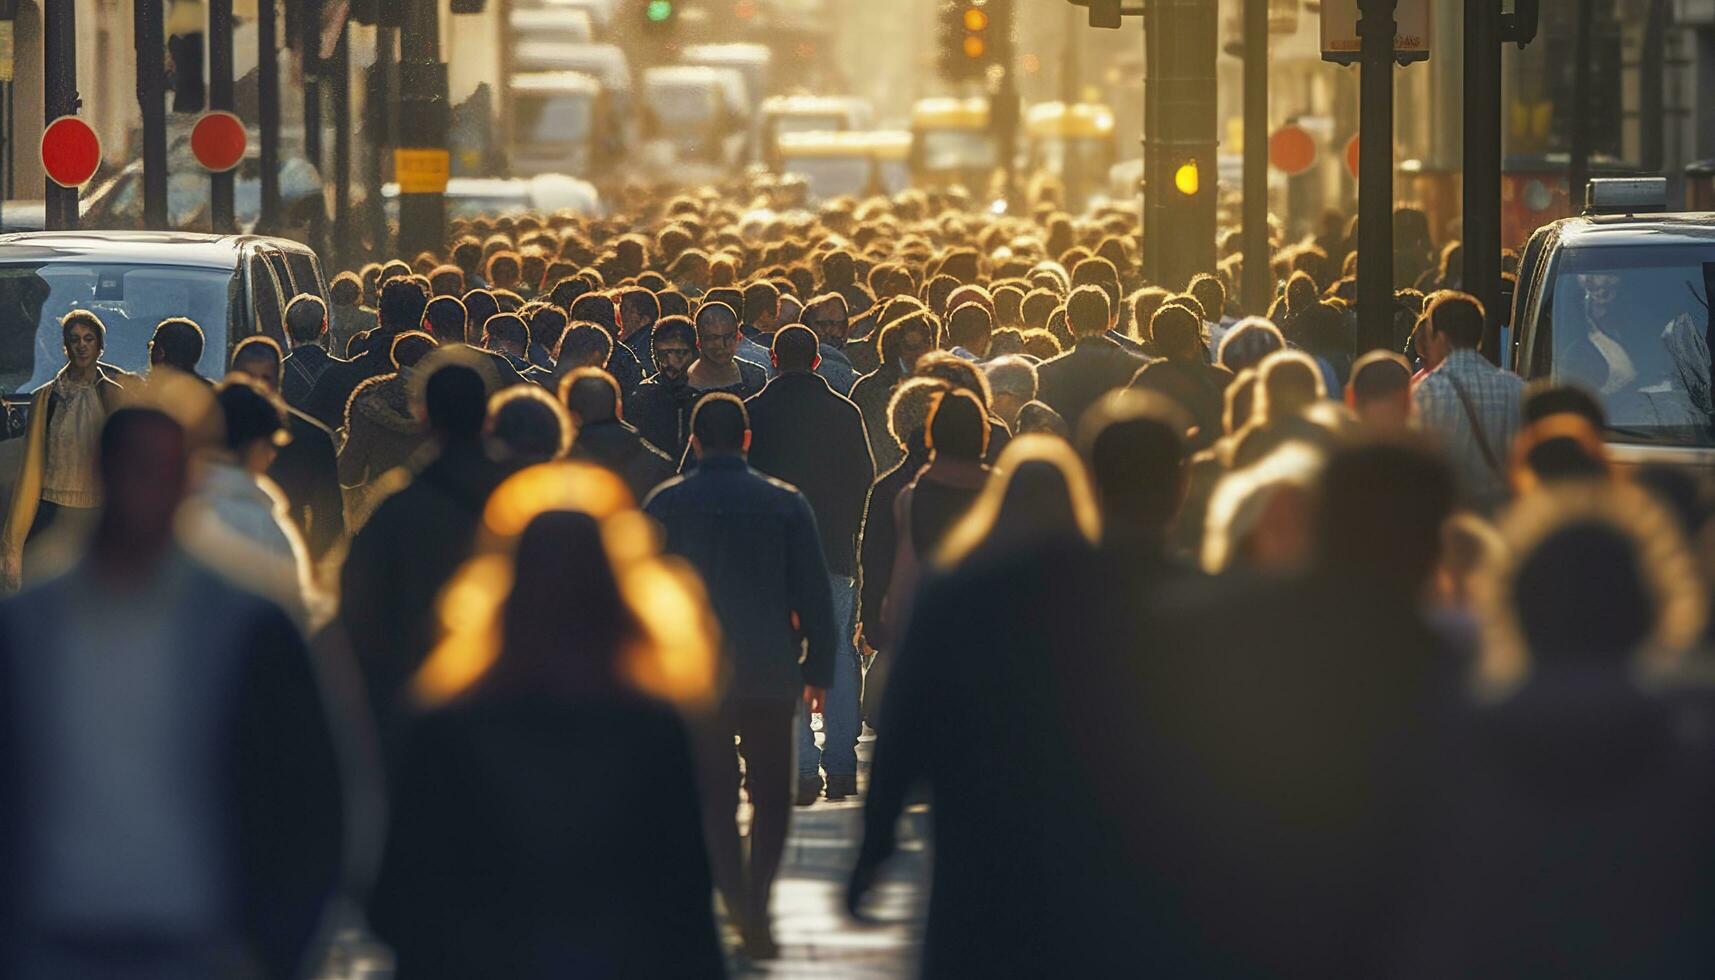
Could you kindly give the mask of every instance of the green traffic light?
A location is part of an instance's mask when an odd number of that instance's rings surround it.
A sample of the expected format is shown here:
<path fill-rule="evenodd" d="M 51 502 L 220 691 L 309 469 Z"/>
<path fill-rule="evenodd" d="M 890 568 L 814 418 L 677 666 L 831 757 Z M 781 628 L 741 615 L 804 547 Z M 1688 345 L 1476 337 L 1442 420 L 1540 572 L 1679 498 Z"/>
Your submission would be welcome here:
<path fill-rule="evenodd" d="M 657 23 L 665 22 L 673 16 L 673 0 L 650 0 L 646 8 L 646 16 L 649 21 Z"/>

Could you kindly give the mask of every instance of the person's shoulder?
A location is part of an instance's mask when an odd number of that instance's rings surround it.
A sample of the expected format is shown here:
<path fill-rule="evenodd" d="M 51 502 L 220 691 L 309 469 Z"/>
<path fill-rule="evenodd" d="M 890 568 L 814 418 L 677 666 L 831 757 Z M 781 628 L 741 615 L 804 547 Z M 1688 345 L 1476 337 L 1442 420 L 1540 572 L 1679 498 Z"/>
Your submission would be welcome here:
<path fill-rule="evenodd" d="M 658 514 L 674 507 L 682 500 L 686 493 L 686 487 L 694 475 L 679 474 L 669 479 L 652 490 L 640 504 L 641 509 L 652 514 Z M 670 462 L 670 458 L 663 454 L 661 458 Z"/>

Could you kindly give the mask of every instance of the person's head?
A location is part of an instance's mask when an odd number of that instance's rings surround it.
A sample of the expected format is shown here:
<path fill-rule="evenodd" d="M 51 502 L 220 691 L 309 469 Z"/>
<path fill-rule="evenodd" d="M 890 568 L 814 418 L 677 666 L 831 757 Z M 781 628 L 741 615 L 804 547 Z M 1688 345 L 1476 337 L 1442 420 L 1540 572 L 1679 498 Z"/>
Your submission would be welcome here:
<path fill-rule="evenodd" d="M 591 292 L 579 297 L 568 309 L 568 315 L 570 320 L 583 320 L 595 323 L 608 330 L 610 334 L 617 335 L 619 329 L 617 319 L 616 306 L 613 297 L 604 292 Z"/>
<path fill-rule="evenodd" d="M 481 376 L 474 368 L 458 363 L 445 363 L 433 370 L 424 383 L 423 405 L 429 429 L 442 444 L 474 441 L 480 437 L 486 414 L 488 394 Z"/>
<path fill-rule="evenodd" d="M 522 318 L 512 313 L 502 313 L 490 316 L 484 325 L 484 345 L 487 349 L 522 360 L 526 356 L 529 339 L 528 328 Z"/>
<path fill-rule="evenodd" d="M 1299 351 L 1280 351 L 1266 357 L 1258 368 L 1259 379 L 1253 417 L 1272 422 L 1300 414 L 1325 395 L 1324 381 L 1315 361 Z"/>
<path fill-rule="evenodd" d="M 1403 357 L 1390 351 L 1376 350 L 1365 354 L 1354 363 L 1349 377 L 1346 394 L 1347 404 L 1363 423 L 1376 430 L 1391 432 L 1403 432 L 1409 417 L 1411 406 L 1411 369 Z"/>
<path fill-rule="evenodd" d="M 1102 257 L 1091 257 L 1078 262 L 1073 268 L 1071 280 L 1074 292 L 1085 285 L 1096 286 L 1103 291 L 1108 301 L 1110 313 L 1120 303 L 1121 293 L 1119 278 L 1116 267 L 1111 261 Z"/>
<path fill-rule="evenodd" d="M 531 309 L 526 320 L 531 345 L 551 353 L 569 323 L 566 312 L 554 306 L 542 304 Z"/>
<path fill-rule="evenodd" d="M 336 275 L 329 284 L 329 299 L 333 305 L 341 307 L 356 307 L 361 305 L 364 295 L 364 286 L 361 278 L 354 272 L 346 271 Z"/>
<path fill-rule="evenodd" d="M 501 390 L 490 397 L 484 428 L 491 455 L 498 461 L 516 466 L 529 465 L 559 458 L 569 449 L 573 435 L 573 425 L 564 407 L 540 387 L 532 384 L 520 384 Z"/>
<path fill-rule="evenodd" d="M 279 446 L 289 439 L 287 416 L 283 405 L 272 391 L 247 374 L 234 373 L 215 388 L 215 397 L 223 422 L 224 448 L 235 457 L 237 462 L 253 475 L 265 473 L 276 457 Z"/>
<path fill-rule="evenodd" d="M 285 311 L 285 328 L 288 340 L 295 347 L 299 346 L 320 345 L 327 331 L 328 309 L 319 297 L 309 294 L 300 294 L 292 299 Z"/>
<path fill-rule="evenodd" d="M 1175 305 L 1164 305 L 1157 310 L 1149 324 L 1149 336 L 1162 356 L 1171 361 L 1186 362 L 1203 360 L 1202 321 L 1192 312 L 1183 306 Z"/>
<path fill-rule="evenodd" d="M 423 312 L 429 301 L 428 293 L 417 280 L 401 276 L 386 280 L 381 287 L 378 312 L 378 329 L 385 333 L 396 333 L 402 331 L 420 329 Z"/>
<path fill-rule="evenodd" d="M 1253 316 L 1242 320 L 1222 338 L 1216 359 L 1220 364 L 1236 374 L 1260 364 L 1263 359 L 1275 352 L 1285 349 L 1285 340 L 1277 326 L 1265 318 Z"/>
<path fill-rule="evenodd" d="M 437 345 L 433 337 L 421 331 L 406 331 L 393 336 L 388 348 L 390 359 L 396 371 L 403 371 L 414 367 L 434 350 Z"/>
<path fill-rule="evenodd" d="M 1019 409 L 1025 404 L 1035 399 L 1038 392 L 1038 379 L 1035 366 L 1025 357 L 1018 355 L 1008 355 L 996 358 L 984 366 L 991 393 L 991 408 L 1001 420 L 1011 426 L 1016 424 Z"/>
<path fill-rule="evenodd" d="M 756 280 L 745 286 L 742 292 L 742 312 L 744 323 L 753 328 L 766 333 L 777 328 L 781 296 L 779 289 L 769 280 Z"/>
<path fill-rule="evenodd" d="M 1212 322 L 1218 322 L 1222 317 L 1226 304 L 1226 289 L 1221 279 L 1213 274 L 1203 273 L 1196 276 L 1190 281 L 1187 292 L 1196 299 L 1202 308 L 1206 319 Z"/>
<path fill-rule="evenodd" d="M 464 303 L 457 296 L 441 295 L 431 300 L 424 310 L 423 325 L 440 345 L 468 343 L 469 317 Z"/>
<path fill-rule="evenodd" d="M 655 294 L 647 289 L 633 286 L 619 290 L 617 302 L 618 325 L 623 339 L 629 340 L 640 335 L 647 337 L 647 332 L 662 315 L 661 306 Z"/>
<path fill-rule="evenodd" d="M 605 368 L 614 350 L 613 340 L 602 328 L 591 322 L 579 321 L 565 328 L 558 341 L 556 360 L 557 369 L 563 370 L 589 367 Z"/>
<path fill-rule="evenodd" d="M 932 351 L 918 360 L 916 367 L 916 375 L 941 378 L 955 388 L 972 393 L 986 409 L 991 403 L 992 397 L 985 374 L 977 364 L 945 351 Z"/>
<path fill-rule="evenodd" d="M 171 317 L 160 321 L 149 344 L 150 367 L 164 366 L 193 375 L 204 350 L 204 335 L 200 326 L 187 317 Z"/>
<path fill-rule="evenodd" d="M 1524 397 L 1522 415 L 1524 424 L 1529 425 L 1558 414 L 1571 414 L 1582 418 L 1599 432 L 1607 427 L 1606 414 L 1598 398 L 1586 389 L 1574 384 L 1558 384 L 1546 379 L 1540 379 L 1529 384 Z"/>
<path fill-rule="evenodd" d="M 97 552 L 123 552 L 153 556 L 164 550 L 173 539 L 175 519 L 186 492 L 189 476 L 189 441 L 184 427 L 164 411 L 154 407 L 127 406 L 114 409 L 103 425 L 99 441 L 97 463 L 102 489 L 103 508 L 96 540 Z"/>
<path fill-rule="evenodd" d="M 987 355 L 993 327 L 992 313 L 988 308 L 977 302 L 966 302 L 953 310 L 947 321 L 948 339 L 954 345 L 963 349 L 980 358 Z"/>
<path fill-rule="evenodd" d="M 689 367 L 698 355 L 698 333 L 696 327 L 688 317 L 680 315 L 667 315 L 658 320 L 652 331 L 651 340 L 653 360 L 658 372 L 666 379 L 676 381 L 684 377 Z"/>
<path fill-rule="evenodd" d="M 460 296 L 465 290 L 465 273 L 457 264 L 444 264 L 433 268 L 428 274 L 431 295 L 435 297 Z"/>
<path fill-rule="evenodd" d="M 581 367 L 568 372 L 560 381 L 558 392 L 560 399 L 579 428 L 588 424 L 610 422 L 622 417 L 622 396 L 617 380 L 604 369 L 592 367 Z"/>
<path fill-rule="evenodd" d="M 1223 400 L 1223 431 L 1225 435 L 1232 436 L 1245 426 L 1252 418 L 1258 373 L 1255 368 L 1248 368 L 1236 374 L 1224 393 Z"/>
<path fill-rule="evenodd" d="M 1002 452 L 985 487 L 967 514 L 948 531 L 936 561 L 944 567 L 954 567 L 978 555 L 1015 554 L 1059 540 L 1080 540 L 1093 545 L 1101 535 L 1099 513 L 1085 468 L 1066 440 L 1038 434 L 1016 436 Z"/>
<path fill-rule="evenodd" d="M 882 360 L 898 366 L 902 374 L 913 374 L 919 359 L 937 348 L 940 330 L 938 321 L 928 312 L 914 311 L 891 322 L 883 327 L 877 343 Z"/>
<path fill-rule="evenodd" d="M 1067 299 L 1065 309 L 1067 326 L 1074 338 L 1082 338 L 1099 336 L 1111 327 L 1111 306 L 1108 293 L 1099 286 L 1086 285 L 1075 288 Z"/>
<path fill-rule="evenodd" d="M 696 319 L 698 357 L 716 368 L 725 368 L 732 365 L 736 357 L 739 334 L 739 319 L 733 308 L 723 303 L 711 302 L 700 305 Z"/>
<path fill-rule="evenodd" d="M 926 424 L 926 445 L 935 458 L 980 465 L 987 451 L 990 433 L 986 411 L 977 397 L 965 390 L 955 389 L 940 394 L 931 401 Z"/>
<path fill-rule="evenodd" d="M 230 368 L 233 373 L 241 374 L 257 382 L 270 391 L 275 392 L 279 390 L 281 376 L 282 354 L 278 344 L 271 338 L 264 336 L 252 336 L 241 342 L 233 351 Z"/>
<path fill-rule="evenodd" d="M 1336 450 L 1322 469 L 1312 509 L 1313 545 L 1318 566 L 1372 586 L 1380 585 L 1409 600 L 1424 597 L 1438 565 L 1442 524 L 1452 514 L 1456 491 L 1452 474 L 1443 459 L 1425 449 L 1406 443 L 1375 443 Z"/>
<path fill-rule="evenodd" d="M 498 289 L 514 289 L 519 285 L 522 272 L 520 257 L 516 253 L 509 251 L 502 251 L 491 255 L 488 261 L 486 279 L 490 285 Z"/>
<path fill-rule="evenodd" d="M 1179 513 L 1186 492 L 1188 451 L 1183 413 L 1161 395 L 1129 390 L 1114 393 L 1099 401 L 1080 423 L 1080 448 L 1089 467 L 1103 514 L 1104 532 L 1108 537 L 1163 539 Z"/>
<path fill-rule="evenodd" d="M 1039 400 L 1033 400 L 1020 407 L 1014 429 L 1015 435 L 1023 435 L 1032 433 L 1046 435 L 1069 441 L 1072 435 L 1070 425 L 1054 408 Z"/>
<path fill-rule="evenodd" d="M 730 393 L 717 392 L 705 396 L 696 404 L 691 417 L 691 444 L 699 458 L 740 455 L 748 451 L 751 439 L 748 415 L 741 400 Z"/>
<path fill-rule="evenodd" d="M 815 332 L 820 341 L 834 347 L 843 346 L 850 334 L 850 326 L 847 303 L 844 296 L 836 292 L 829 292 L 814 297 L 806 304 L 799 321 Z"/>
<path fill-rule="evenodd" d="M 953 390 L 946 382 L 935 378 L 919 377 L 904 380 L 894 391 L 889 401 L 887 416 L 888 432 L 898 446 L 908 451 L 926 449 L 927 420 L 931 404 L 944 393 Z"/>
<path fill-rule="evenodd" d="M 93 312 L 81 309 L 70 312 L 61 319 L 62 338 L 67 364 L 75 371 L 89 371 L 94 369 L 105 346 L 106 328 L 100 318 Z"/>
<path fill-rule="evenodd" d="M 1431 332 L 1451 350 L 1475 350 L 1481 342 L 1484 328 L 1484 310 L 1480 301 L 1468 294 L 1450 290 L 1442 290 L 1431 295 L 1426 301 L 1425 313 Z"/>
<path fill-rule="evenodd" d="M 774 335 L 771 350 L 771 361 L 780 374 L 810 373 L 820 365 L 819 346 L 815 332 L 797 323 L 780 328 Z"/>

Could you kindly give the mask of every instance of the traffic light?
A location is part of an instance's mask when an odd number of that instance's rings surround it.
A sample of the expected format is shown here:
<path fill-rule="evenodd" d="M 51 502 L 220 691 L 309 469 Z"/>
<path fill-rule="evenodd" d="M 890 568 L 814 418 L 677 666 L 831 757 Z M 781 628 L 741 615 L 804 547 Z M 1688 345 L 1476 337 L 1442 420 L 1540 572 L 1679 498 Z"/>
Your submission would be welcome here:
<path fill-rule="evenodd" d="M 1174 175 L 1174 186 L 1179 193 L 1188 197 L 1195 197 L 1199 192 L 1201 187 L 1199 166 L 1196 157 L 1185 159 L 1176 169 Z"/>
<path fill-rule="evenodd" d="M 951 80 L 981 79 L 995 56 L 994 10 L 988 0 L 948 0 L 942 7 L 941 41 L 942 45 L 941 69 L 944 76 Z"/>
<path fill-rule="evenodd" d="M 1086 7 L 1089 11 L 1089 25 L 1094 28 L 1117 29 L 1122 26 L 1123 17 L 1121 0 L 1069 0 L 1073 5 Z"/>
<path fill-rule="evenodd" d="M 642 7 L 642 14 L 646 26 L 656 29 L 664 28 L 673 24 L 678 12 L 675 0 L 644 0 Z"/>

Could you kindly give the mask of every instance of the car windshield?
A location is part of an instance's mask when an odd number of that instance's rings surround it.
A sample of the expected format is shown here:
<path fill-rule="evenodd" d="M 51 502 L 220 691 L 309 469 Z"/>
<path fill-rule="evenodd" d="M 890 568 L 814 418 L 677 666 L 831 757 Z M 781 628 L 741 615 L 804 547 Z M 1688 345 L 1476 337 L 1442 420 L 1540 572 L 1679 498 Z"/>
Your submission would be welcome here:
<path fill-rule="evenodd" d="M 993 141 L 985 131 L 970 129 L 939 129 L 924 131 L 921 135 L 922 159 L 924 168 L 930 171 L 955 170 L 993 167 L 996 157 Z"/>
<path fill-rule="evenodd" d="M 593 115 L 593 102 L 588 94 L 530 94 L 514 91 L 513 105 L 516 139 L 521 143 L 552 144 L 580 143 L 589 139 Z"/>
<path fill-rule="evenodd" d="M 784 169 L 787 173 L 804 177 L 812 197 L 818 200 L 836 196 L 861 194 L 866 190 L 870 181 L 872 166 L 868 156 L 822 156 L 786 159 Z"/>
<path fill-rule="evenodd" d="M 1575 383 L 1597 393 L 1605 406 L 1613 435 L 1623 440 L 1715 447 L 1715 407 L 1712 403 L 1709 296 L 1715 285 L 1715 243 L 1704 245 L 1603 246 L 1565 249 L 1558 258 L 1550 307 L 1553 340 L 1552 375 L 1557 382 Z"/>
<path fill-rule="evenodd" d="M 148 367 L 148 343 L 158 322 L 172 316 L 188 316 L 209 334 L 198 370 L 204 377 L 218 377 L 222 374 L 233 272 L 216 269 L 137 264 L 62 262 L 0 264 L 0 394 L 30 392 L 51 380 L 66 361 L 59 318 L 73 309 L 89 309 L 106 325 L 107 340 L 101 361 L 140 374 Z"/>
<path fill-rule="evenodd" d="M 672 130 L 682 127 L 693 128 L 707 125 L 715 115 L 716 103 L 713 91 L 705 85 L 681 83 L 656 82 L 649 85 L 648 94 L 649 105 L 664 129 L 664 135 L 673 135 Z"/>

